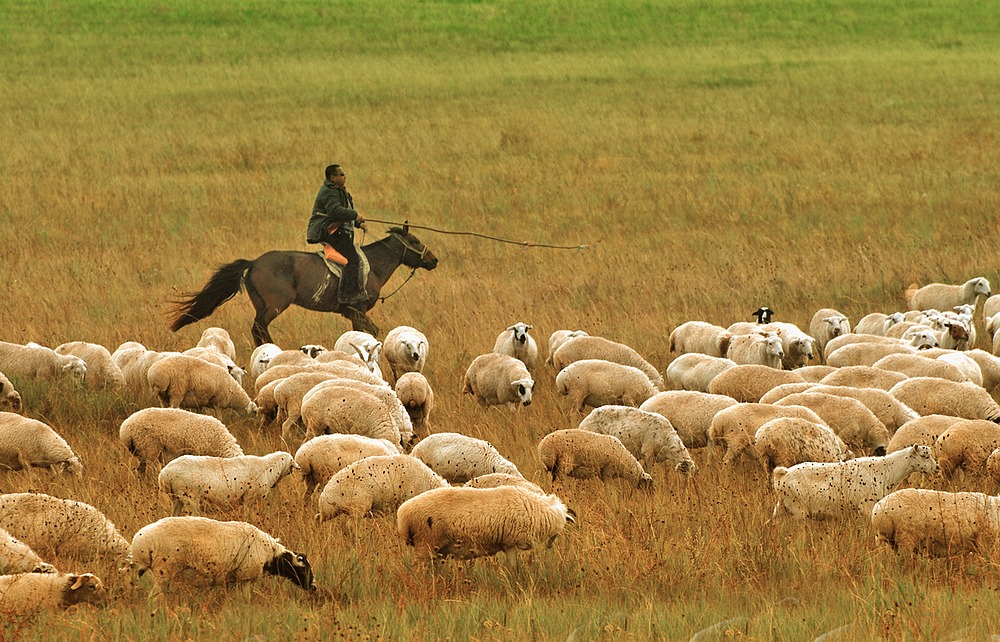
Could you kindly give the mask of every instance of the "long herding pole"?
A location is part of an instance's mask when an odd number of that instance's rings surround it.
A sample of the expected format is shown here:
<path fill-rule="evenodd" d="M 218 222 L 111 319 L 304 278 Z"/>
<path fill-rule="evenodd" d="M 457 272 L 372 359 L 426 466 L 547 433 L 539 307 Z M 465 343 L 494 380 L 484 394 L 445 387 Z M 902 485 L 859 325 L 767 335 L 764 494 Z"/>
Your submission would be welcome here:
<path fill-rule="evenodd" d="M 405 226 L 444 234 L 472 236 L 500 242 L 518 245 L 524 247 L 537 247 L 554 249 L 577 250 L 587 249 L 589 246 L 585 244 L 570 246 L 537 243 L 526 241 L 519 241 L 468 231 L 454 231 L 446 230 L 405 222 L 401 223 L 397 222 L 364 217 L 364 222 L 370 222 L 390 225 Z"/>

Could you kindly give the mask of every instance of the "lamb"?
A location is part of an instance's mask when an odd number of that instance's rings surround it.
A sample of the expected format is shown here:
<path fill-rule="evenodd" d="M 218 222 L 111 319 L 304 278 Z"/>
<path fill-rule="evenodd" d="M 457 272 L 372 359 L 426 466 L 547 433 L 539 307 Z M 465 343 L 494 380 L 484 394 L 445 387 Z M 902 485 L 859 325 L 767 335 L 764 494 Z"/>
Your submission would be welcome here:
<path fill-rule="evenodd" d="M 811 319 L 809 327 L 809 333 L 815 340 L 816 347 L 820 355 L 821 360 L 825 358 L 825 351 L 827 343 L 834 338 L 851 332 L 849 320 L 847 316 L 833 309 L 824 308 L 816 311 Z"/>
<path fill-rule="evenodd" d="M 121 536 L 113 523 L 98 509 L 83 502 L 57 498 L 46 494 L 29 492 L 0 495 L 0 527 L 46 558 L 69 559 L 85 563 L 90 563 L 108 556 L 118 560 L 126 558 L 130 551 L 129 543 Z"/>
<path fill-rule="evenodd" d="M 970 419 L 985 419 L 1000 423 L 1000 407 L 984 389 L 970 382 L 958 383 L 931 377 L 916 377 L 907 379 L 892 387 L 888 392 L 922 416 L 933 414 L 945 414 Z"/>
<path fill-rule="evenodd" d="M 933 449 L 944 477 L 949 478 L 960 468 L 970 475 L 985 475 L 987 460 L 993 451 L 1000 446 L 1000 426 L 985 420 L 967 420 L 959 420 L 941 433 L 935 441 Z"/>
<path fill-rule="evenodd" d="M 324 487 L 332 476 L 347 466 L 363 458 L 376 455 L 389 455 L 400 454 L 399 446 L 385 439 L 375 439 L 359 435 L 343 434 L 319 435 L 303 443 L 296 452 L 294 457 L 306 486 L 305 496 L 307 501 L 317 487 Z"/>
<path fill-rule="evenodd" d="M 754 447 L 769 476 L 777 466 L 790 467 L 803 462 L 838 462 L 853 457 L 846 444 L 827 426 L 803 419 L 790 417 L 783 417 L 771 420 L 763 424 L 756 432 L 754 438 Z"/>
<path fill-rule="evenodd" d="M 33 343 L 22 345 L 0 341 L 0 371 L 10 376 L 53 380 L 62 376 L 68 377 L 80 383 L 84 382 L 87 371 L 86 363 L 80 358 L 72 355 L 61 355 L 49 348 Z"/>
<path fill-rule="evenodd" d="M 213 349 L 235 362 L 237 355 L 235 346 L 229 334 L 225 329 L 218 327 L 209 327 L 204 330 L 197 344 L 198 347 L 204 347 Z"/>
<path fill-rule="evenodd" d="M 60 355 L 70 355 L 78 357 L 84 361 L 86 366 L 86 373 L 85 382 L 90 389 L 118 389 L 124 387 L 125 380 L 120 367 L 112 361 L 111 354 L 107 348 L 99 344 L 75 341 L 58 345 L 54 351 Z"/>
<path fill-rule="evenodd" d="M 59 610 L 86 603 L 101 606 L 107 601 L 107 591 L 99 578 L 91 573 L 75 574 L 25 572 L 0 576 L 0 612 L 9 615 L 24 615 L 36 613 L 43 610 Z"/>
<path fill-rule="evenodd" d="M 398 326 L 387 333 L 384 343 L 383 352 L 389 365 L 394 383 L 403 372 L 423 372 L 428 354 L 429 346 L 426 336 L 414 328 L 407 326 Z"/>
<path fill-rule="evenodd" d="M 905 374 L 892 371 L 885 370 L 871 366 L 861 365 L 857 366 L 847 366 L 837 369 L 820 380 L 820 384 L 832 386 L 846 386 L 860 388 L 876 388 L 888 391 L 896 384 L 908 378 Z"/>
<path fill-rule="evenodd" d="M 149 385 L 165 407 L 200 409 L 210 407 L 218 411 L 229 408 L 252 415 L 257 414 L 257 407 L 244 390 L 225 369 L 198 358 L 185 355 L 176 355 L 163 358 L 150 366 L 147 375 Z"/>
<path fill-rule="evenodd" d="M 773 470 L 773 486 L 778 498 L 772 518 L 788 515 L 798 519 L 810 518 L 819 519 L 849 516 L 853 514 L 870 515 L 875 504 L 893 490 L 896 485 L 912 473 L 937 474 L 939 468 L 930 449 L 924 446 L 911 447 L 882 457 L 864 457 L 837 463 L 805 462 L 788 468 L 778 467 Z"/>
<path fill-rule="evenodd" d="M 949 556 L 972 552 L 988 553 L 994 550 L 1000 531 L 1000 498 L 976 492 L 950 492 L 922 489 L 908 488 L 892 492 L 874 505 L 871 514 L 871 523 L 876 535 L 876 541 L 890 546 L 893 550 L 907 554 L 922 552 L 932 556 Z"/>
<path fill-rule="evenodd" d="M 663 391 L 649 398 L 640 406 L 640 410 L 657 413 L 666 418 L 673 426 L 684 445 L 688 449 L 705 447 L 708 443 L 708 433 L 713 418 L 719 411 L 737 404 L 736 400 L 726 396 L 692 391 Z"/>
<path fill-rule="evenodd" d="M 415 433 L 422 437 L 428 435 L 430 428 L 429 418 L 434 406 L 434 392 L 427 378 L 422 373 L 410 372 L 401 375 L 397 380 L 395 386 L 395 392 L 410 418 Z"/>
<path fill-rule="evenodd" d="M 224 522 L 197 516 L 175 516 L 161 519 L 140 529 L 132 539 L 133 563 L 138 566 L 140 576 L 148 570 L 153 571 L 155 586 L 153 593 L 163 593 L 165 589 L 170 589 L 175 581 L 193 579 L 196 584 L 221 585 L 256 579 L 266 574 L 287 578 L 300 587 L 310 591 L 315 589 L 312 569 L 306 555 L 289 550 L 277 539 L 249 523 L 238 521 Z"/>
<path fill-rule="evenodd" d="M 495 488 L 445 488 L 428 491 L 402 504 L 397 512 L 397 528 L 401 539 L 406 545 L 414 547 L 421 558 L 451 556 L 464 559 L 493 555 L 501 551 L 528 550 L 542 542 L 550 547 L 567 523 L 575 521 L 575 515 L 554 495 L 544 495 L 515 485 Z"/>
<path fill-rule="evenodd" d="M 541 495 L 546 495 L 545 491 L 538 485 L 523 478 L 520 474 L 500 473 L 488 473 L 490 474 L 481 475 L 469 480 L 463 486 L 469 488 L 496 488 L 504 486 L 517 486 L 531 491 Z"/>
<path fill-rule="evenodd" d="M 660 388 L 663 384 L 662 377 L 658 371 L 635 350 L 629 346 L 600 337 L 590 336 L 584 336 L 571 339 L 562 345 L 553 356 L 553 364 L 557 370 L 562 370 L 572 363 L 582 360 L 594 360 L 598 359 L 636 368 L 643 372 L 655 387 Z"/>
<path fill-rule="evenodd" d="M 711 382 L 720 374 L 726 370 L 736 366 L 736 362 L 728 358 L 711 356 L 699 353 L 688 353 L 675 358 L 668 366 L 666 370 L 666 377 L 673 387 L 677 389 L 704 392 L 708 392 Z"/>
<path fill-rule="evenodd" d="M 695 472 L 696 466 L 684 444 L 669 421 L 661 415 L 628 406 L 606 405 L 592 411 L 579 425 L 580 429 L 617 437 L 633 456 L 647 468 L 658 462 L 673 464 L 674 469 L 684 477 L 689 477 Z"/>
<path fill-rule="evenodd" d="M 167 463 L 161 470 L 158 477 L 158 486 L 160 493 L 172 501 L 174 515 L 180 515 L 185 509 L 199 513 L 203 502 L 227 509 L 238 507 L 248 500 L 263 500 L 278 483 L 298 467 L 290 453 L 279 451 L 263 456 L 244 455 L 228 458 L 209 456 L 183 455 Z"/>
<path fill-rule="evenodd" d="M 893 354 L 883 357 L 874 363 L 872 367 L 899 372 L 909 377 L 933 377 L 948 380 L 954 382 L 965 382 L 970 380 L 958 368 L 951 364 L 937 359 L 924 357 L 918 354 Z"/>
<path fill-rule="evenodd" d="M 827 355 L 827 364 L 839 368 L 862 365 L 872 366 L 880 359 L 888 355 L 897 354 L 914 354 L 917 349 L 902 343 L 893 344 L 871 343 L 853 343 L 831 350 Z"/>
<path fill-rule="evenodd" d="M 781 370 L 784 356 L 784 351 L 781 338 L 775 335 L 747 334 L 734 336 L 730 343 L 729 350 L 726 356 L 738 364 L 758 364 Z"/>
<path fill-rule="evenodd" d="M 790 370 L 779 370 L 765 365 L 743 364 L 727 369 L 712 380 L 708 392 L 728 396 L 740 402 L 757 402 L 769 391 L 778 386 L 791 383 L 804 383 L 802 377 Z"/>
<path fill-rule="evenodd" d="M 28 546 L 13 536 L 4 529 L 0 528 L 0 575 L 19 573 L 53 573 L 57 571 L 54 566 L 43 561 L 41 557 Z"/>
<path fill-rule="evenodd" d="M 888 329 L 904 320 L 903 314 L 899 312 L 894 312 L 888 315 L 875 312 L 862 317 L 854 328 L 854 332 L 858 334 L 867 334 L 880 336 L 884 336 Z"/>
<path fill-rule="evenodd" d="M 0 371 L 0 410 L 8 410 L 12 412 L 20 412 L 22 408 L 22 401 L 20 393 L 14 387 L 8 378 Z"/>
<path fill-rule="evenodd" d="M 680 354 L 697 353 L 719 358 L 724 358 L 727 354 L 730 342 L 733 336 L 728 329 L 710 323 L 699 321 L 688 321 L 675 328 L 669 336 L 669 350 Z"/>
<path fill-rule="evenodd" d="M 521 474 L 514 463 L 503 457 L 495 447 L 487 441 L 451 432 L 431 434 L 418 443 L 411 452 L 412 456 L 419 459 L 451 484 L 460 484 L 479 476 L 494 473 L 503 473 L 520 476 Z"/>
<path fill-rule="evenodd" d="M 251 355 L 250 364 L 250 374 L 255 380 L 266 370 L 270 367 L 270 363 L 273 358 L 282 352 L 281 348 L 275 344 L 271 343 L 265 343 L 256 347 Z"/>
<path fill-rule="evenodd" d="M 534 338 L 527 332 L 534 327 L 519 321 L 499 334 L 495 342 L 493 352 L 509 355 L 523 362 L 530 372 L 536 368 L 538 356 L 538 348 Z"/>
<path fill-rule="evenodd" d="M 548 344 L 548 356 L 545 362 L 546 365 L 552 365 L 554 353 L 567 341 L 578 336 L 589 336 L 587 332 L 580 330 L 556 330 L 550 336 Z"/>
<path fill-rule="evenodd" d="M 402 449 L 402 436 L 396 419 L 388 406 L 379 398 L 370 392 L 342 386 L 327 387 L 322 383 L 303 398 L 301 409 L 302 420 L 306 428 L 306 439 L 322 434 L 333 433 L 357 434 L 379 439 L 386 439 Z"/>
<path fill-rule="evenodd" d="M 936 283 L 928 284 L 918 288 L 915 283 L 910 286 L 905 293 L 908 306 L 910 310 L 926 310 L 930 309 L 943 310 L 948 310 L 964 304 L 975 304 L 978 296 L 990 297 L 991 293 L 988 279 L 981 277 L 976 277 L 960 285 L 955 285 Z"/>
<path fill-rule="evenodd" d="M 734 464 L 738 457 L 745 452 L 756 457 L 756 452 L 752 447 L 757 430 L 768 421 L 781 417 L 794 417 L 825 425 L 824 420 L 811 409 L 800 406 L 783 406 L 755 403 L 738 403 L 715 414 L 709 428 L 709 445 L 716 448 L 721 447 L 724 453 L 722 463 L 728 465 Z"/>
<path fill-rule="evenodd" d="M 885 425 L 875 416 L 873 412 L 860 401 L 854 398 L 809 390 L 805 392 L 790 395 L 778 401 L 775 405 L 780 406 L 792 405 L 810 408 L 856 453 L 871 453 L 877 456 L 884 455 L 889 439 L 889 432 Z"/>
<path fill-rule="evenodd" d="M 863 403 L 887 429 L 890 435 L 894 434 L 901 426 L 919 417 L 917 413 L 884 390 L 875 388 L 860 388 L 845 386 L 829 386 L 822 384 L 809 388 L 809 392 L 830 394 L 854 398 Z"/>
<path fill-rule="evenodd" d="M 569 364 L 557 374 L 556 383 L 558 394 L 569 396 L 578 412 L 582 413 L 587 406 L 596 407 L 612 404 L 632 406 L 636 407 L 658 392 L 645 373 L 637 368 L 599 359 L 583 359 Z"/>
<path fill-rule="evenodd" d="M 43 422 L 14 413 L 0 411 L 0 469 L 20 470 L 36 467 L 48 468 L 53 474 L 66 471 L 77 477 L 82 477 L 83 467 L 80 460 L 67 443 L 55 430 Z"/>
<path fill-rule="evenodd" d="M 343 514 L 355 517 L 384 515 L 394 513 L 403 502 L 429 490 L 448 486 L 448 482 L 420 460 L 410 454 L 369 456 L 351 464 L 334 474 L 327 483 L 319 497 L 319 519 L 331 519 Z"/>
<path fill-rule="evenodd" d="M 887 454 L 914 445 L 924 445 L 932 448 L 938 436 L 950 427 L 963 419 L 947 415 L 932 414 L 911 420 L 897 429 L 890 439 L 887 449 Z"/>
<path fill-rule="evenodd" d="M 520 405 L 525 407 L 531 404 L 534 382 L 525 364 L 519 360 L 507 355 L 496 353 L 487 353 L 477 356 L 472 362 L 465 373 L 463 393 L 472 394 L 482 407 L 505 404 L 509 409 L 514 410 Z"/>
<path fill-rule="evenodd" d="M 543 465 L 554 482 L 562 475 L 582 479 L 598 477 L 603 481 L 615 478 L 621 478 L 631 485 L 644 489 L 652 488 L 652 478 L 618 438 L 612 435 L 604 435 L 577 428 L 558 430 L 546 435 L 539 443 L 537 449 Z"/>
<path fill-rule="evenodd" d="M 147 408 L 132 414 L 122 422 L 119 431 L 119 440 L 139 461 L 138 472 L 143 475 L 147 462 L 158 461 L 163 465 L 179 456 L 187 454 L 233 457 L 244 454 L 236 439 L 221 421 L 213 417 L 175 408 Z"/>

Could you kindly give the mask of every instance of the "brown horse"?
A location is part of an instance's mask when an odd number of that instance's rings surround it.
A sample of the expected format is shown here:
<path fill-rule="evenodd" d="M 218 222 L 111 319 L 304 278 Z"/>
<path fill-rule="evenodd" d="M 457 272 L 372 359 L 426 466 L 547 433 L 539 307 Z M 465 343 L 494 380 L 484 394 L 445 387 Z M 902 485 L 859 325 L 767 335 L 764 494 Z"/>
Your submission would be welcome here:
<path fill-rule="evenodd" d="M 256 345 L 273 342 L 267 328 L 269 324 L 290 305 L 294 304 L 309 310 L 338 313 L 351 321 L 353 328 L 379 336 L 380 330 L 365 314 L 378 300 L 380 291 L 399 265 L 430 270 L 437 266 L 438 260 L 405 226 L 389 228 L 387 236 L 362 247 L 371 266 L 365 289 L 368 298 L 363 304 L 353 307 L 343 306 L 338 300 L 339 279 L 331 273 L 318 253 L 298 251 L 270 251 L 253 260 L 240 259 L 219 267 L 200 292 L 182 295 L 173 311 L 177 315 L 169 328 L 174 331 L 209 316 L 221 305 L 245 288 L 256 311 L 251 332 Z"/>

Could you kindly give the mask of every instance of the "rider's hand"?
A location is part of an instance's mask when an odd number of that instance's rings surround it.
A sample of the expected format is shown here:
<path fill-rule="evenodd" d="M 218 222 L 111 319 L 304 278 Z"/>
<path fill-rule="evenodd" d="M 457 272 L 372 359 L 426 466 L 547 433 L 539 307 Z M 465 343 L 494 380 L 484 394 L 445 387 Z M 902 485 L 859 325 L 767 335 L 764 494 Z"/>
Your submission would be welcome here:
<path fill-rule="evenodd" d="M 366 223 L 364 217 L 360 214 L 358 214 L 355 222 L 355 226 L 363 230 L 367 231 Z"/>

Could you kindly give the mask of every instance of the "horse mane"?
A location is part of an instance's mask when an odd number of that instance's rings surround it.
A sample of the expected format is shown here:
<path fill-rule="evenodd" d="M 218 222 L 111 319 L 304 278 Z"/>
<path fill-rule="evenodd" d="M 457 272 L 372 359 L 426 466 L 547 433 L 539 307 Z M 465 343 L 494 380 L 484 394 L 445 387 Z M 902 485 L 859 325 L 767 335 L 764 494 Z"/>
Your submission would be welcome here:
<path fill-rule="evenodd" d="M 404 231 L 403 227 L 394 226 L 388 228 L 388 234 L 392 234 L 395 233 L 405 237 L 408 236 L 408 232 Z"/>

